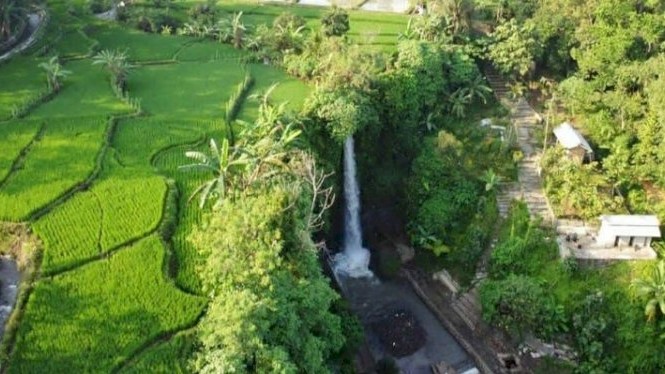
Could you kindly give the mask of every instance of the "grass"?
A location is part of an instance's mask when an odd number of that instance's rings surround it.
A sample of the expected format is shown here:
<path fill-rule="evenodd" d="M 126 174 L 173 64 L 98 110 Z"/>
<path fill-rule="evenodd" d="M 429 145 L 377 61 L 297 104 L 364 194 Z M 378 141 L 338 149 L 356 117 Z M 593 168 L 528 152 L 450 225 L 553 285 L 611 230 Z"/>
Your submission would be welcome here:
<path fill-rule="evenodd" d="M 133 72 L 129 80 L 129 89 L 133 96 L 141 100 L 143 110 L 152 115 L 180 120 L 185 119 L 193 120 L 223 118 L 223 108 L 230 95 L 231 91 L 241 82 L 245 75 L 241 66 L 237 62 L 218 61 L 214 62 L 190 62 L 175 64 L 144 67 Z"/>
<path fill-rule="evenodd" d="M 27 146 L 37 133 L 41 125 L 40 121 L 33 121 L 18 120 L 7 123 L 0 124 L 0 140 L 2 138 L 3 150 L 0 154 L 0 181 L 2 181 L 9 173 L 13 164 L 23 149 Z"/>
<path fill-rule="evenodd" d="M 33 146 L 32 150 L 28 153 L 22 168 L 8 177 L 5 184 L 0 188 L 0 220 L 19 221 L 27 218 L 31 213 L 47 204 L 77 184 L 83 181 L 94 169 L 96 157 L 103 142 L 103 135 L 106 129 L 108 121 L 95 117 L 90 118 L 67 118 L 48 121 L 43 138 Z"/>
<path fill-rule="evenodd" d="M 161 218 L 166 189 L 164 181 L 159 177 L 136 177 L 120 178 L 116 176 L 102 181 L 87 192 L 79 194 L 36 222 L 33 227 L 44 243 L 45 249 L 42 265 L 42 272 L 47 273 L 67 268 L 104 253 L 157 228 Z"/>
<path fill-rule="evenodd" d="M 236 49 L 229 45 L 205 40 L 188 43 L 177 55 L 177 60 L 185 62 L 190 61 L 207 62 L 221 60 L 231 60 L 238 63 L 245 54 L 242 50 Z"/>
<path fill-rule="evenodd" d="M 350 38 L 359 43 L 377 49 L 391 51 L 396 49 L 397 36 L 406 29 L 408 22 L 408 16 L 401 14 L 349 10 L 350 29 L 348 34 Z M 304 18 L 308 27 L 317 32 L 321 26 L 321 17 L 328 9 L 324 7 L 280 5 L 276 4 L 257 4 L 245 0 L 224 2 L 218 5 L 228 16 L 243 11 L 243 22 L 248 25 L 255 26 L 264 23 L 272 24 L 273 20 L 283 12 L 291 12 Z"/>
<path fill-rule="evenodd" d="M 183 143 L 192 143 L 202 139 L 205 133 L 216 127 L 221 127 L 221 124 L 210 121 L 196 122 L 154 118 L 137 118 L 120 122 L 113 140 L 113 145 L 116 156 L 120 163 L 127 167 L 152 169 L 151 160 L 163 149 Z M 142 142 L 136 142 L 139 138 Z"/>
<path fill-rule="evenodd" d="M 99 66 L 93 65 L 90 60 L 81 60 L 68 63 L 63 67 L 73 73 L 65 79 L 63 87 L 54 99 L 40 106 L 30 114 L 30 118 L 80 117 L 107 115 L 117 113 L 128 113 L 132 111 L 130 107 L 118 99 L 112 91 L 109 74 Z"/>
<path fill-rule="evenodd" d="M 43 70 L 37 66 L 43 60 L 20 56 L 16 56 L 8 62 L 0 65 L 0 120 L 11 118 L 12 112 L 12 108 L 19 106 L 33 98 L 38 96 L 46 90 L 46 77 Z"/>
<path fill-rule="evenodd" d="M 310 88 L 302 82 L 296 79 L 290 77 L 283 72 L 262 64 L 250 64 L 248 67 L 256 82 L 250 91 L 249 95 L 266 91 L 272 84 L 278 84 L 271 96 L 271 100 L 275 103 L 288 102 L 287 107 L 292 110 L 297 112 L 302 106 L 306 97 L 309 95 Z M 258 115 L 259 101 L 250 99 L 245 102 L 239 114 L 239 118 L 245 121 L 251 122 L 257 119 Z"/>
<path fill-rule="evenodd" d="M 193 323 L 203 310 L 204 299 L 179 292 L 164 278 L 162 270 L 164 254 L 163 246 L 156 236 L 151 236 L 121 251 L 110 259 L 93 263 L 72 272 L 39 282 L 30 298 L 24 319 L 19 328 L 15 353 L 8 369 L 8 373 L 109 372 L 147 342 L 156 338 L 166 331 L 175 331 Z"/>
<path fill-rule="evenodd" d="M 172 239 L 178 265 L 176 281 L 181 287 L 192 292 L 201 292 L 201 283 L 196 270 L 201 260 L 200 255 L 189 241 L 189 235 L 193 228 L 202 222 L 203 211 L 198 207 L 196 199 L 189 201 L 190 196 L 193 192 L 208 175 L 200 172 L 185 172 L 178 170 L 178 166 L 189 164 L 193 161 L 185 156 L 185 152 L 189 150 L 206 151 L 206 143 L 197 147 L 186 145 L 172 148 L 158 155 L 154 160 L 155 166 L 159 168 L 162 173 L 176 180 L 177 187 L 180 192 L 179 207 L 179 223 Z"/>
<path fill-rule="evenodd" d="M 188 368 L 188 363 L 180 358 L 191 356 L 195 351 L 195 347 L 196 337 L 194 333 L 190 332 L 176 335 L 171 339 L 148 350 L 132 364 L 122 371 L 122 373 L 148 373 L 179 374 L 192 372 Z"/>
<path fill-rule="evenodd" d="M 108 49 L 126 51 L 131 61 L 139 62 L 146 61 L 158 61 L 173 60 L 174 56 L 183 45 L 192 39 L 179 36 L 163 36 L 155 34 L 149 34 L 136 30 L 124 28 L 107 23 L 99 23 L 90 30 L 89 36 L 98 41 L 101 49 Z"/>

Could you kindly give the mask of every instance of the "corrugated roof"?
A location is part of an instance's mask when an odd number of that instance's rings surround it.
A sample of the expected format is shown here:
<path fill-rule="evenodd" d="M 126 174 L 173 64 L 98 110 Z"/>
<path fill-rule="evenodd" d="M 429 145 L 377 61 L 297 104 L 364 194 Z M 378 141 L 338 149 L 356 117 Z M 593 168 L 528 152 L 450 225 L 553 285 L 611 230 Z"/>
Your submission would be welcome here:
<path fill-rule="evenodd" d="M 603 227 L 606 227 L 613 234 L 617 236 L 659 237 L 661 237 L 660 227 L 660 223 L 656 215 L 605 215 L 600 217 L 601 222 Z"/>
<path fill-rule="evenodd" d="M 660 223 L 656 215 L 602 215 L 600 218 L 601 222 L 605 222 L 611 225 L 640 226 L 660 226 Z"/>
<path fill-rule="evenodd" d="M 576 130 L 573 127 L 570 123 L 564 122 L 553 130 L 556 137 L 563 147 L 567 149 L 572 149 L 580 146 L 588 152 L 594 152 L 584 137 Z"/>

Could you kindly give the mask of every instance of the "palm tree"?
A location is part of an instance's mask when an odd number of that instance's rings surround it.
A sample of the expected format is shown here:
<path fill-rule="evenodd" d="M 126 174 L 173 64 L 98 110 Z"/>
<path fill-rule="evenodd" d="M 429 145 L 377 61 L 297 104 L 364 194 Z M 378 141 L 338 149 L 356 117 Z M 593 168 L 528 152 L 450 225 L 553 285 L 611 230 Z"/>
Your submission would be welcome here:
<path fill-rule="evenodd" d="M 63 69 L 58 59 L 58 56 L 53 56 L 46 62 L 41 62 L 38 66 L 46 71 L 47 82 L 49 89 L 54 92 L 58 92 L 61 88 L 61 80 L 72 73 L 70 71 Z"/>
<path fill-rule="evenodd" d="M 231 147 L 227 139 L 223 140 L 221 149 L 215 141 L 211 139 L 209 145 L 209 155 L 202 152 L 194 151 L 189 151 L 185 153 L 186 157 L 190 158 L 197 161 L 196 163 L 180 166 L 178 170 L 201 171 L 205 171 L 213 173 L 213 178 L 200 185 L 192 194 L 189 199 L 191 201 L 196 195 L 200 195 L 199 207 L 203 208 L 207 200 L 214 194 L 218 197 L 218 205 L 226 198 L 226 194 L 229 189 L 241 183 L 241 180 L 249 162 L 247 154 L 237 147 Z"/>
<path fill-rule="evenodd" d="M 435 130 L 437 126 L 436 123 L 435 119 L 435 115 L 433 112 L 429 112 L 425 120 L 422 124 L 423 124 L 427 132 L 431 132 Z"/>
<path fill-rule="evenodd" d="M 661 314 L 665 315 L 665 260 L 660 260 L 654 269 L 650 279 L 638 279 L 633 282 L 633 286 L 634 286 L 638 295 L 648 300 L 645 309 L 645 315 L 649 321 L 653 321 L 656 317 L 659 309 Z"/>
<path fill-rule="evenodd" d="M 130 70 L 133 66 L 128 62 L 128 57 L 126 52 L 122 52 L 118 50 L 113 51 L 109 50 L 102 50 L 93 57 L 93 65 L 103 65 L 112 75 L 114 85 L 124 91 L 127 76 Z"/>
<path fill-rule="evenodd" d="M 466 89 L 460 88 L 448 97 L 448 103 L 450 107 L 450 112 L 459 118 L 465 117 L 466 113 L 466 106 L 471 102 L 471 98 Z"/>
<path fill-rule="evenodd" d="M 467 84 L 466 89 L 467 93 L 470 97 L 471 101 L 476 98 L 480 99 L 486 105 L 488 96 L 492 93 L 492 89 L 488 85 L 485 78 L 479 74 L 472 80 Z"/>

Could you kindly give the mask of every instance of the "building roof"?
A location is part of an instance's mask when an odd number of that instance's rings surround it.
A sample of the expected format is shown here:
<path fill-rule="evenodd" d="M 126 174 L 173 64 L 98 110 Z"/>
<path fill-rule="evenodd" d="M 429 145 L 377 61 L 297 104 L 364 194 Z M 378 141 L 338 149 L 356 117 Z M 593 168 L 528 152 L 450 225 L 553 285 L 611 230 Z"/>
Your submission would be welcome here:
<path fill-rule="evenodd" d="M 652 237 L 660 237 L 660 223 L 656 215 L 604 215 L 600 217 L 602 226 L 610 230 L 614 235 L 621 236 Z"/>
<path fill-rule="evenodd" d="M 573 127 L 570 123 L 564 122 L 553 130 L 556 137 L 563 147 L 567 149 L 572 149 L 580 146 L 588 152 L 592 153 L 593 151 L 589 144 L 583 136 L 576 130 Z"/>

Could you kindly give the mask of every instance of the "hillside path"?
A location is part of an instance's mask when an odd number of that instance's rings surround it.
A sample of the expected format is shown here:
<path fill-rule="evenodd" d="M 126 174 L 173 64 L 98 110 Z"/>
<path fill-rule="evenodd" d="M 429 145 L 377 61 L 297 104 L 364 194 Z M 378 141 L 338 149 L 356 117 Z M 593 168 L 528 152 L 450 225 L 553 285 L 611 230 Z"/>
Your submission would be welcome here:
<path fill-rule="evenodd" d="M 495 69 L 490 67 L 485 69 L 485 75 L 498 100 L 510 110 L 510 117 L 517 134 L 518 145 L 524 156 L 518 167 L 518 181 L 503 183 L 497 198 L 501 217 L 506 218 L 512 199 L 524 199 L 532 216 L 539 216 L 547 223 L 555 223 L 555 217 L 543 191 L 540 170 L 541 147 L 534 134 L 541 120 L 540 116 L 523 97 L 516 100 L 510 99 L 506 82 Z"/>

